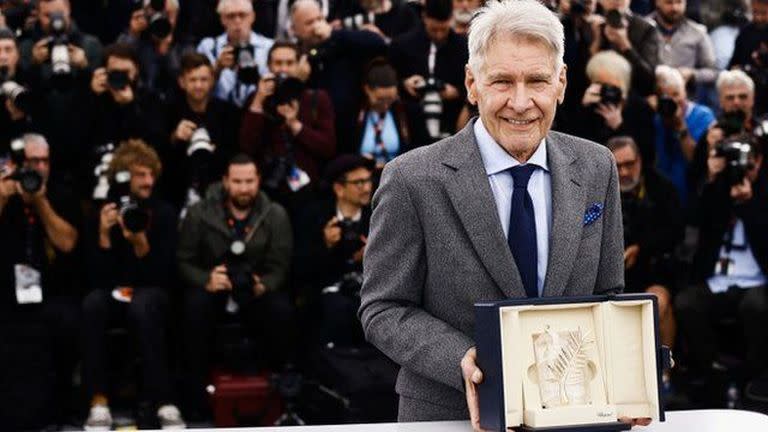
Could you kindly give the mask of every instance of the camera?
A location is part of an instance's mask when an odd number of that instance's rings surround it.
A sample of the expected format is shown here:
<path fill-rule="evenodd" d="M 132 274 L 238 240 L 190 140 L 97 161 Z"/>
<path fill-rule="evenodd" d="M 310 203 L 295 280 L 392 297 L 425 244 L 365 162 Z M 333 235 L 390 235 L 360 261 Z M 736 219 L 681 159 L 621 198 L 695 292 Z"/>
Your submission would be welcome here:
<path fill-rule="evenodd" d="M 227 271 L 227 275 L 232 285 L 232 297 L 234 301 L 240 305 L 244 305 L 249 300 L 253 298 L 253 289 L 254 283 L 252 266 L 247 261 L 245 255 L 246 245 L 244 241 L 240 240 L 234 240 L 231 244 L 228 250 L 224 261 Z"/>
<path fill-rule="evenodd" d="M 127 72 L 120 70 L 111 70 L 107 72 L 107 85 L 112 89 L 117 91 L 122 90 L 129 86 L 130 80 Z"/>
<path fill-rule="evenodd" d="M 657 110 L 659 114 L 663 119 L 670 120 L 675 118 L 678 109 L 678 105 L 675 100 L 669 97 L 665 96 L 661 96 L 658 101 L 658 106 Z"/>
<path fill-rule="evenodd" d="M 187 150 L 187 156 L 192 157 L 202 155 L 209 155 L 213 153 L 216 147 L 212 142 L 208 130 L 203 127 L 199 127 L 192 133 Z"/>
<path fill-rule="evenodd" d="M 0 87 L 0 97 L 8 100 L 17 108 L 25 113 L 29 113 L 32 105 L 31 93 L 24 87 L 13 81 L 5 81 Z"/>
<path fill-rule="evenodd" d="M 147 30 L 150 35 L 154 38 L 162 40 L 172 33 L 172 28 L 171 23 L 165 12 L 165 0 L 151 0 L 147 2 L 144 0 L 134 0 L 133 5 L 134 11 L 144 10 L 146 18 L 148 22 Z"/>
<path fill-rule="evenodd" d="M 755 138 L 759 143 L 762 149 L 766 149 L 768 145 L 768 114 L 765 114 L 759 118 L 755 122 L 755 126 L 753 129 L 752 133 Z"/>
<path fill-rule="evenodd" d="M 41 190 L 43 183 L 43 179 L 39 172 L 25 166 L 26 158 L 23 139 L 17 138 L 10 143 L 10 156 L 16 167 L 15 171 L 11 174 L 9 178 L 19 183 L 23 191 L 29 194 L 34 194 Z"/>
<path fill-rule="evenodd" d="M 107 143 L 107 144 L 94 148 L 95 162 L 94 175 L 96 179 L 96 184 L 91 197 L 95 200 L 106 200 L 110 189 L 108 173 L 110 164 L 113 158 L 115 147 L 113 143 Z"/>
<path fill-rule="evenodd" d="M 264 109 L 266 113 L 279 122 L 283 122 L 283 117 L 277 113 L 277 106 L 290 103 L 295 100 L 300 100 L 305 85 L 297 78 L 289 76 L 286 74 L 278 74 L 274 79 L 274 93 L 264 101 Z"/>
<path fill-rule="evenodd" d="M 417 90 L 421 96 L 422 109 L 425 117 L 425 123 L 427 131 L 430 137 L 435 140 L 442 138 L 443 136 L 441 129 L 441 118 L 443 111 L 443 102 L 440 96 L 440 92 L 444 90 L 446 86 L 442 80 L 434 77 L 428 77 L 422 84 L 417 87 Z"/>
<path fill-rule="evenodd" d="M 50 23 L 51 39 L 49 45 L 53 74 L 56 75 L 66 75 L 71 73 L 71 68 L 69 52 L 68 50 L 69 38 L 67 34 L 67 26 L 64 14 L 60 12 L 52 12 L 50 15 Z"/>
<path fill-rule="evenodd" d="M 116 172 L 109 187 L 108 200 L 117 205 L 118 211 L 122 218 L 125 228 L 129 231 L 135 233 L 145 231 L 149 223 L 149 215 L 141 206 L 133 196 L 130 190 L 131 175 L 129 171 L 124 170 Z"/>
<path fill-rule="evenodd" d="M 748 135 L 743 135 L 724 140 L 717 144 L 715 148 L 715 156 L 725 158 L 726 162 L 726 167 L 722 174 L 730 186 L 737 185 L 742 183 L 748 171 L 754 166 L 750 158 L 750 154 L 752 151 L 752 145 Z"/>
<path fill-rule="evenodd" d="M 354 15 L 345 17 L 341 20 L 343 28 L 350 30 L 359 30 L 365 25 L 371 24 L 375 24 L 375 13 L 359 13 Z"/>
<path fill-rule="evenodd" d="M 607 105 L 620 105 L 623 99 L 623 95 L 622 90 L 618 87 L 613 85 L 605 84 L 601 84 L 599 93 L 600 97 L 600 103 Z"/>
<path fill-rule="evenodd" d="M 729 112 L 724 112 L 717 117 L 717 127 L 722 129 L 725 137 L 736 135 L 743 132 L 746 119 L 746 115 L 741 109 Z"/>
<path fill-rule="evenodd" d="M 250 85 L 258 83 L 260 76 L 259 70 L 254 55 L 254 47 L 251 45 L 246 43 L 234 46 L 234 53 L 235 63 L 237 66 L 237 73 L 238 81 Z"/>
<path fill-rule="evenodd" d="M 340 254 L 347 259 L 351 259 L 355 252 L 357 252 L 364 245 L 360 237 L 362 233 L 360 231 L 360 223 L 349 219 L 342 219 L 338 221 L 337 225 L 341 230 L 341 238 L 337 246 Z"/>
<path fill-rule="evenodd" d="M 605 21 L 607 26 L 612 28 L 619 29 L 624 28 L 623 14 L 617 9 L 606 11 L 605 16 Z"/>

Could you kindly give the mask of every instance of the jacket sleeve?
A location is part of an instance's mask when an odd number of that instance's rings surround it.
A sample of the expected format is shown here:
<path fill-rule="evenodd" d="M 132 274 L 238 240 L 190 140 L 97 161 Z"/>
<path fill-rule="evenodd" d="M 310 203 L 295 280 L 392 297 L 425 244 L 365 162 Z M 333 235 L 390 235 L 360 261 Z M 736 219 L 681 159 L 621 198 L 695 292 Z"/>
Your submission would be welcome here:
<path fill-rule="evenodd" d="M 265 127 L 265 116 L 261 113 L 254 113 L 246 109 L 243 115 L 240 127 L 239 142 L 240 150 L 258 159 L 263 155 L 263 149 L 260 144 L 263 140 L 262 137 Z"/>
<path fill-rule="evenodd" d="M 426 251 L 422 224 L 396 161 L 385 166 L 380 187 L 375 194 L 370 234 L 365 252 L 364 280 L 361 292 L 361 303 L 359 314 L 367 340 L 404 368 L 427 378 L 450 386 L 459 391 L 464 392 L 460 364 L 463 355 L 475 344 L 471 338 L 447 323 L 437 318 L 422 308 L 422 298 L 427 275 Z"/>
<path fill-rule="evenodd" d="M 616 163 L 612 153 L 606 148 L 601 148 L 602 152 L 607 155 L 607 167 L 602 168 L 610 171 L 610 175 L 604 203 L 602 240 L 599 264 L 595 286 L 594 294 L 602 294 L 619 288 L 621 292 L 625 288 L 623 252 L 624 252 L 622 215 Z"/>
<path fill-rule="evenodd" d="M 269 227 L 271 229 L 269 245 L 266 252 L 263 270 L 261 277 L 262 282 L 266 287 L 268 291 L 283 291 L 287 284 L 293 246 L 293 235 L 288 214 L 282 206 L 272 203 L 273 207 L 271 211 Z"/>
<path fill-rule="evenodd" d="M 314 157 L 320 159 L 327 160 L 332 158 L 336 151 L 336 134 L 334 122 L 335 118 L 332 104 L 328 95 L 323 90 L 315 90 L 314 95 L 309 96 L 308 103 L 301 107 L 301 114 L 303 127 L 295 139 L 298 145 L 305 149 Z M 314 97 L 315 102 L 311 101 Z"/>
<path fill-rule="evenodd" d="M 644 96 L 652 93 L 655 85 L 655 69 L 659 61 L 659 37 L 655 28 L 649 27 L 643 33 L 641 39 L 635 44 L 633 40 L 633 47 L 629 50 L 623 53 L 632 65 L 632 73 L 639 88 L 636 89 Z"/>
<path fill-rule="evenodd" d="M 201 220 L 200 207 L 196 206 L 191 208 L 184 219 L 181 226 L 179 237 L 177 252 L 177 257 L 179 268 L 179 275 L 182 281 L 188 288 L 195 289 L 204 289 L 209 277 L 209 271 L 200 267 L 201 258 L 199 255 L 201 239 Z"/>

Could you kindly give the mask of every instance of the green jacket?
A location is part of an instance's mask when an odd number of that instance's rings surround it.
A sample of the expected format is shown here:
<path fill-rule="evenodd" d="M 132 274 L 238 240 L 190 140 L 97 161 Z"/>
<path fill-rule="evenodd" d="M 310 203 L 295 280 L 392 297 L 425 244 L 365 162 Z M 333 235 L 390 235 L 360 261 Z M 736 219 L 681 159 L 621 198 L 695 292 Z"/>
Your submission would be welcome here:
<path fill-rule="evenodd" d="M 190 207 L 181 225 L 177 254 L 181 280 L 191 289 L 204 289 L 213 268 L 224 263 L 225 256 L 235 238 L 227 223 L 224 208 L 224 192 L 221 184 L 214 184 L 210 189 L 205 199 Z M 269 199 L 264 192 L 259 192 L 248 225 L 253 234 L 246 243 L 245 257 L 269 291 L 279 291 L 284 289 L 287 282 L 293 243 L 292 232 L 288 215 L 283 207 Z"/>

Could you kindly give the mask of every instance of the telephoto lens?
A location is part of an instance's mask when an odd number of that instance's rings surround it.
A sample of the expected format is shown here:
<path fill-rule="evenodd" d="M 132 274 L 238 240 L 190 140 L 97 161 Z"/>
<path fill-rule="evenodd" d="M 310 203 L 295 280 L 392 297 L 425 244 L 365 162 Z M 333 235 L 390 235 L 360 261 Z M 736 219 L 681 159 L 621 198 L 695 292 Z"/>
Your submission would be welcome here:
<path fill-rule="evenodd" d="M 23 191 L 29 194 L 34 194 L 41 190 L 43 183 L 43 179 L 39 172 L 25 166 L 26 158 L 24 147 L 25 146 L 23 139 L 15 139 L 10 143 L 11 151 L 11 158 L 16 166 L 16 168 L 10 178 L 16 181 L 18 181 Z"/>

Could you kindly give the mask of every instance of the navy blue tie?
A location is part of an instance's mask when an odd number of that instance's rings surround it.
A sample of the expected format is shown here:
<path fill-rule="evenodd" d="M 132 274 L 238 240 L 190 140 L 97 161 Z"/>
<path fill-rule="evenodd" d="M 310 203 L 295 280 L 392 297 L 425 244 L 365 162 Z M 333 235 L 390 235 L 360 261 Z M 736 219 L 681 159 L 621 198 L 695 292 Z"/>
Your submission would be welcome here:
<path fill-rule="evenodd" d="M 533 165 L 527 164 L 516 166 L 510 169 L 514 182 L 511 204 L 511 210 L 508 234 L 508 244 L 518 268 L 528 298 L 538 297 L 537 274 L 537 244 L 535 219 L 533 203 L 527 188 L 530 177 L 537 167 Z"/>

